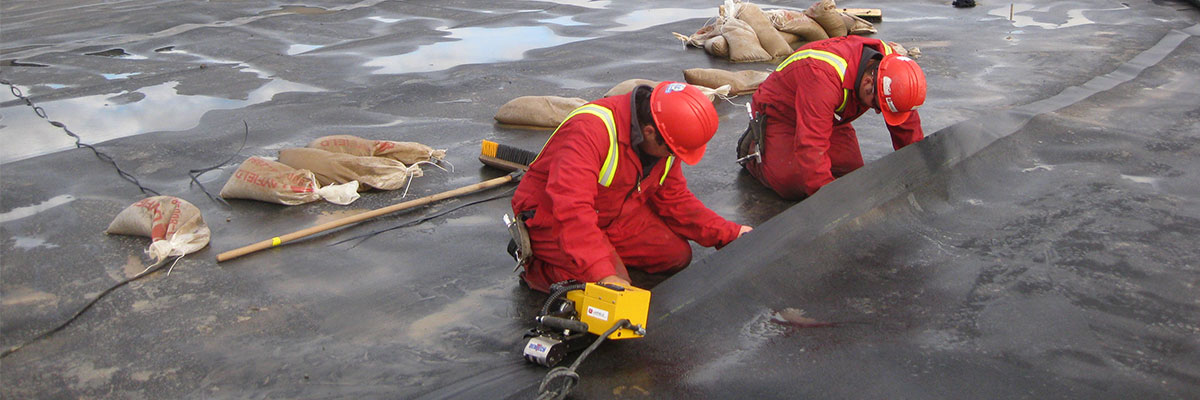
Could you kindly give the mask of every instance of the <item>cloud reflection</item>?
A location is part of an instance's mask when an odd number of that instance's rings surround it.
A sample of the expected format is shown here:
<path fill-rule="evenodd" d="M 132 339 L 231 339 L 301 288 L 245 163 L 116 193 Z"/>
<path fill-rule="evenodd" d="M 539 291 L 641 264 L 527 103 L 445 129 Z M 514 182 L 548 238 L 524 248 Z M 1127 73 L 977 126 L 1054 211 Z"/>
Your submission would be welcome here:
<path fill-rule="evenodd" d="M 610 31 L 621 32 L 630 32 L 644 29 L 655 26 L 696 18 L 715 18 L 717 14 L 716 10 L 711 8 L 703 9 L 664 8 L 637 10 L 616 19 L 613 21 L 624 26 L 618 28 L 610 29 Z"/>
<path fill-rule="evenodd" d="M 145 98 L 126 104 L 115 104 L 110 98 L 131 93 L 126 91 L 54 101 L 39 104 L 46 112 L 49 118 L 63 123 L 82 138 L 85 143 L 93 144 L 119 138 L 153 132 L 186 130 L 197 126 L 202 116 L 210 110 L 235 109 L 269 101 L 275 94 L 289 92 L 315 92 L 321 89 L 307 85 L 276 79 L 249 93 L 245 100 L 196 95 L 179 95 L 175 89 L 179 82 L 173 81 L 136 90 Z M 31 108 L 23 105 L 0 108 L 0 135 L 6 143 L 0 150 L 0 164 L 62 150 L 74 148 L 74 141 L 60 129 L 52 126 L 35 114 Z"/>
<path fill-rule="evenodd" d="M 448 37 L 456 40 L 425 45 L 412 52 L 398 55 L 375 58 L 365 63 L 366 67 L 380 67 L 374 74 L 394 74 L 439 71 L 466 64 L 502 62 L 521 60 L 525 51 L 550 47 L 588 39 L 584 37 L 571 37 L 559 36 L 546 26 L 521 26 L 499 28 L 473 27 L 454 29 L 439 28 L 452 34 Z"/>

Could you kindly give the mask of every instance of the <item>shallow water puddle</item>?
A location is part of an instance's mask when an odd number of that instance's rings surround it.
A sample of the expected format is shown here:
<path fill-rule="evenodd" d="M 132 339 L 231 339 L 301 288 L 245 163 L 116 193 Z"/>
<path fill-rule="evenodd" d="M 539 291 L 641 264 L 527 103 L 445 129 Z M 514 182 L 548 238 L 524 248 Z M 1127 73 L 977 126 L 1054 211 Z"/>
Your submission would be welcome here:
<path fill-rule="evenodd" d="M 593 0 L 537 0 L 535 1 L 565 5 L 569 5 L 586 8 L 597 9 L 606 9 L 612 2 L 605 0 L 601 1 Z"/>
<path fill-rule="evenodd" d="M 105 79 L 110 80 L 126 79 L 132 76 L 140 75 L 140 72 L 132 72 L 134 73 L 129 73 L 107 74 L 108 73 L 101 74 Z"/>
<path fill-rule="evenodd" d="M 89 53 L 85 53 L 85 55 L 98 56 L 123 59 L 140 60 L 144 60 L 148 57 L 127 53 L 124 49 L 118 48 L 97 52 Z"/>
<path fill-rule="evenodd" d="M 667 24 L 690 19 L 701 18 L 713 18 L 717 17 L 715 10 L 711 8 L 703 9 L 661 8 L 653 9 L 637 10 L 618 18 L 613 21 L 624 26 L 617 28 L 609 29 L 610 31 L 621 32 L 627 32 L 636 31 L 659 25 Z"/>
<path fill-rule="evenodd" d="M 124 137 L 159 131 L 179 131 L 195 127 L 205 113 L 212 110 L 237 109 L 268 101 L 277 94 L 288 92 L 314 92 L 320 89 L 307 85 L 276 79 L 249 93 L 246 99 L 233 99 L 196 95 L 179 95 L 174 88 L 180 83 L 173 81 L 138 89 L 132 92 L 126 91 L 39 103 L 50 119 L 63 123 L 82 138 L 83 142 L 93 144 Z M 6 143 L 0 151 L 0 164 L 75 147 L 74 140 L 36 115 L 28 106 L 21 104 L 0 109 L 0 137 L 5 137 Z"/>
<path fill-rule="evenodd" d="M 318 15 L 334 13 L 337 10 L 332 10 L 319 7 L 290 5 L 288 6 L 283 6 L 278 9 L 270 10 L 260 13 L 260 15 L 296 14 L 301 15 Z"/>
<path fill-rule="evenodd" d="M 37 204 L 23 207 L 18 207 L 6 212 L 0 214 L 0 223 L 5 223 L 29 217 L 61 205 L 69 203 L 77 199 L 70 195 L 59 195 Z"/>
<path fill-rule="evenodd" d="M 550 19 L 539 20 L 539 22 L 549 24 L 553 24 L 563 26 L 584 26 L 588 25 L 587 23 L 579 22 L 575 20 L 575 16 L 563 16 Z"/>
<path fill-rule="evenodd" d="M 45 239 L 36 237 L 26 237 L 18 236 L 13 238 L 15 239 L 14 247 L 23 250 L 30 250 L 38 248 L 44 248 L 51 249 L 61 247 L 56 244 L 47 242 Z"/>
<path fill-rule="evenodd" d="M 1095 23 L 1084 15 L 1084 12 L 1130 10 L 1128 6 L 1122 5 L 1122 7 L 1101 9 L 1091 9 L 1087 8 L 1071 9 L 1067 11 L 1067 21 L 1060 24 L 1040 22 L 1036 21 L 1033 16 L 1023 15 L 1019 14 L 1029 12 L 1045 13 L 1055 6 L 1047 6 L 1035 8 L 1035 5 L 1024 3 L 1014 3 L 1007 7 L 1001 7 L 988 11 L 988 15 L 998 16 L 1007 19 L 1011 16 L 1014 27 L 1025 27 L 1030 26 L 1039 27 L 1045 29 L 1056 29 Z"/>
<path fill-rule="evenodd" d="M 521 60 L 526 51 L 551 47 L 594 38 L 590 37 L 571 37 L 558 35 L 547 26 L 517 26 L 496 28 L 490 27 L 470 27 L 450 29 L 442 27 L 437 30 L 451 33 L 446 37 L 453 40 L 423 46 L 409 53 L 375 58 L 365 63 L 365 67 L 378 67 L 374 74 L 392 74 L 440 71 L 462 65 L 471 64 L 505 62 Z M 621 27 L 609 29 L 610 32 L 628 32 L 689 19 L 714 17 L 714 11 L 709 9 L 659 8 L 653 9 L 634 10 L 613 20 Z M 549 25 L 568 26 L 582 26 L 588 24 L 577 21 L 575 16 L 560 16 L 538 21 Z M 577 1 L 564 1 L 555 3 L 572 5 L 589 8 L 605 8 L 609 2 Z M 379 17 L 370 17 L 378 21 L 385 21 Z"/>
<path fill-rule="evenodd" d="M 401 19 L 387 18 L 378 16 L 374 16 L 372 17 L 368 17 L 368 19 L 383 23 L 389 24 L 401 21 Z"/>
<path fill-rule="evenodd" d="M 556 46 L 588 39 L 588 37 L 571 37 L 561 36 L 544 26 L 519 26 L 502 28 L 472 27 L 449 29 L 442 27 L 437 30 L 450 32 L 449 38 L 455 40 L 425 45 L 410 53 L 374 58 L 363 65 L 367 67 L 377 67 L 373 74 L 395 74 L 439 71 L 467 64 L 504 62 L 521 60 L 525 51 Z"/>
<path fill-rule="evenodd" d="M 324 47 L 325 46 L 319 45 L 312 45 L 296 44 L 292 44 L 286 51 L 286 55 L 296 55 L 301 54 Z"/>

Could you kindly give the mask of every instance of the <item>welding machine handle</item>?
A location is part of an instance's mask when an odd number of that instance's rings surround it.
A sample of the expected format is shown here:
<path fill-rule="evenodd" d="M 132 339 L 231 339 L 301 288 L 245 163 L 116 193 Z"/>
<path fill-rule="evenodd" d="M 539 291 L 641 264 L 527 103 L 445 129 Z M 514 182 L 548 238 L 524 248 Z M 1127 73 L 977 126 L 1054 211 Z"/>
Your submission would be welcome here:
<path fill-rule="evenodd" d="M 569 330 L 575 332 L 588 332 L 588 324 L 577 320 L 546 315 L 538 317 L 537 320 L 541 325 L 552 328 L 563 330 Z"/>

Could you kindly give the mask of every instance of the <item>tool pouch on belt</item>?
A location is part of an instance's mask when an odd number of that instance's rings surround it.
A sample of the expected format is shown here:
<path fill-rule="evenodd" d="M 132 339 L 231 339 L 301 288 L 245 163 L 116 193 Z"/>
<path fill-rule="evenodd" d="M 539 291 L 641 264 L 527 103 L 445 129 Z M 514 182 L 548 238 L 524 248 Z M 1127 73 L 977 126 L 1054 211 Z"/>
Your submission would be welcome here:
<path fill-rule="evenodd" d="M 737 163 L 744 165 L 750 161 L 761 162 L 762 158 L 764 143 L 763 139 L 764 135 L 766 120 L 765 114 L 758 112 L 753 112 L 747 128 L 739 140 L 737 150 Z"/>
<path fill-rule="evenodd" d="M 533 217 L 534 211 L 530 210 L 517 213 L 515 220 L 510 220 L 507 213 L 504 219 L 511 237 L 507 250 L 516 262 L 515 271 L 528 265 L 532 255 L 532 248 L 530 239 L 525 221 Z"/>

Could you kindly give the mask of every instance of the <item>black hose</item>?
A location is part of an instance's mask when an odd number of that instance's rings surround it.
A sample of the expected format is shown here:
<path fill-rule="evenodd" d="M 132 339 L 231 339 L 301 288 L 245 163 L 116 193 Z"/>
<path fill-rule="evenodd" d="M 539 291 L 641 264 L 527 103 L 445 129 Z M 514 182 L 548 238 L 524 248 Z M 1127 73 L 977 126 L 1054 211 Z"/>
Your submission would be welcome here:
<path fill-rule="evenodd" d="M 219 196 L 215 196 L 210 193 L 199 180 L 200 176 L 223 166 L 230 162 L 244 150 L 248 137 L 248 123 L 243 120 L 244 128 L 244 134 L 242 143 L 238 150 L 227 159 L 219 164 L 209 167 L 189 170 L 188 174 L 191 179 L 189 186 L 194 185 L 199 186 L 209 199 L 223 205 L 228 208 L 231 208 L 231 205 Z"/>
<path fill-rule="evenodd" d="M 92 300 L 75 313 L 67 320 L 56 327 L 50 330 L 40 334 L 20 344 L 9 348 L 0 353 L 0 358 L 6 357 L 33 343 L 46 338 L 64 329 L 87 311 L 102 298 L 117 289 L 129 283 L 145 277 L 161 269 L 166 266 L 169 258 L 165 258 L 157 264 L 153 266 L 133 277 L 120 282 L 102 292 Z"/>
<path fill-rule="evenodd" d="M 564 286 L 554 291 L 546 301 L 541 311 L 538 315 L 540 317 L 548 314 L 551 306 L 554 301 L 568 292 L 575 290 L 584 290 L 587 284 L 579 283 L 581 284 L 576 284 Z"/>
<path fill-rule="evenodd" d="M 586 349 L 579 355 L 569 368 L 559 367 L 551 369 L 543 379 L 539 387 L 539 400 L 548 399 L 560 400 L 565 398 L 580 380 L 579 376 L 575 371 L 585 358 L 592 352 L 610 335 L 618 329 L 627 328 L 632 328 L 631 322 L 627 319 L 620 320 L 606 331 Z M 556 380 L 564 380 L 557 390 L 551 389 L 552 383 Z"/>

